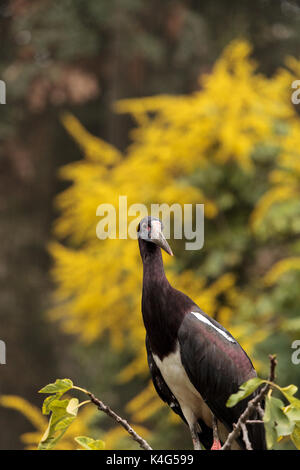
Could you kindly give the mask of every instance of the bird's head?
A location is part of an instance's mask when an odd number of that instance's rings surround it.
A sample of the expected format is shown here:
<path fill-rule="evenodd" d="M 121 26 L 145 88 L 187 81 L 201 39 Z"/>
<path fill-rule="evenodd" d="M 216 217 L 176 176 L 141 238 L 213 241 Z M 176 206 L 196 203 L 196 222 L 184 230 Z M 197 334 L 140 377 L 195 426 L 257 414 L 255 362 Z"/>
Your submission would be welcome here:
<path fill-rule="evenodd" d="M 163 233 L 163 225 L 161 221 L 157 218 L 149 216 L 145 216 L 140 222 L 137 228 L 138 238 L 147 242 L 152 243 L 166 251 L 169 255 L 173 256 L 173 253 Z"/>

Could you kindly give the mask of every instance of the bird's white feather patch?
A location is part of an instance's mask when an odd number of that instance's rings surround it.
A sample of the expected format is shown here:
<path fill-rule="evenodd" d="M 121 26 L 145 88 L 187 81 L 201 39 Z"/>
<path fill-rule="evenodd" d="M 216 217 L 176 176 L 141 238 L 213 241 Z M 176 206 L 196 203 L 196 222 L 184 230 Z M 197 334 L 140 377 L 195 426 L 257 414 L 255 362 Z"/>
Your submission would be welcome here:
<path fill-rule="evenodd" d="M 205 316 L 198 312 L 192 312 L 194 311 L 190 312 L 199 320 L 208 325 L 214 328 L 215 330 L 229 341 L 233 343 L 235 343 L 237 342 L 224 331 L 219 328 L 215 325 L 208 319 Z"/>
<path fill-rule="evenodd" d="M 182 364 L 179 344 L 177 343 L 175 351 L 162 359 L 152 353 L 155 362 L 169 388 L 179 403 L 182 411 L 190 427 L 192 427 L 200 417 L 208 426 L 212 426 L 211 421 L 212 419 L 210 410 L 200 394 L 195 388 L 191 382 Z"/>
<path fill-rule="evenodd" d="M 188 424 L 191 428 L 196 424 L 198 419 L 202 419 L 206 424 L 207 426 L 212 427 L 212 413 L 208 406 L 200 394 L 193 385 L 188 377 L 181 360 L 181 356 L 179 344 L 177 343 L 175 351 L 162 359 L 152 353 L 153 358 L 162 375 L 164 380 L 173 394 L 176 398 L 179 404 Z M 228 431 L 223 424 L 217 419 L 218 433 L 220 438 L 224 443 L 228 435 Z M 240 449 L 239 445 L 234 441 L 231 449 Z M 174 408 L 174 402 L 169 405 Z"/>

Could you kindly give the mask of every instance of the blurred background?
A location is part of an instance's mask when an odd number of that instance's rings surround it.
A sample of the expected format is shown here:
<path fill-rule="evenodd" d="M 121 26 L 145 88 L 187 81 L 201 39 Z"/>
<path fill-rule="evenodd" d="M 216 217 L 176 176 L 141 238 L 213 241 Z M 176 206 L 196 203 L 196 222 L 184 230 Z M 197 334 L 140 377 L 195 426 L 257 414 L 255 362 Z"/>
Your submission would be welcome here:
<path fill-rule="evenodd" d="M 175 258 L 165 260 L 169 279 L 232 332 L 246 349 L 261 376 L 268 375 L 268 353 L 278 354 L 277 380 L 281 385 L 300 384 L 300 365 L 292 363 L 292 342 L 300 337 L 299 303 L 300 299 L 300 151 L 299 107 L 291 102 L 293 80 L 300 79 L 300 3 L 292 0 L 212 1 L 80 0 L 0 0 L 0 79 L 6 83 L 6 105 L 0 105 L 0 234 L 0 337 L 7 345 L 7 365 L 0 365 L 0 421 L 5 430 L 0 435 L 0 449 L 35 448 L 48 422 L 40 411 L 43 397 L 36 392 L 57 378 L 70 377 L 77 385 L 87 388 L 127 419 L 157 449 L 191 448 L 186 428 L 160 403 L 149 381 L 140 308 L 142 272 L 137 243 L 131 240 L 100 241 L 96 237 L 96 208 L 104 201 L 118 206 L 118 195 L 127 195 L 129 203 L 205 203 L 205 243 L 202 251 L 186 251 L 182 242 L 171 240 Z M 66 434 L 59 448 L 76 449 L 74 437 L 82 434 L 105 440 L 108 449 L 137 448 L 124 433 L 104 416 L 87 407 Z"/>

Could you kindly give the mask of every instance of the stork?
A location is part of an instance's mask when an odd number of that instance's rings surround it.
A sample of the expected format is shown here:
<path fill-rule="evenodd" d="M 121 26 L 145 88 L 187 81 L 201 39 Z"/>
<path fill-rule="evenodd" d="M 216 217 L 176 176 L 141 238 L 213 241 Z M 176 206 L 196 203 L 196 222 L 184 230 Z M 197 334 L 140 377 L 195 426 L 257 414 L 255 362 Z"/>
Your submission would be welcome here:
<path fill-rule="evenodd" d="M 256 372 L 248 356 L 233 336 L 222 325 L 202 311 L 200 307 L 186 295 L 170 285 L 165 274 L 161 250 L 162 249 L 172 256 L 172 251 L 163 233 L 162 221 L 153 217 L 144 217 L 137 227 L 139 247 L 143 265 L 142 312 L 146 333 L 146 346 L 148 363 L 153 383 L 158 395 L 188 425 L 195 450 L 218 448 L 224 441 L 253 395 L 245 399 L 232 408 L 225 407 L 228 397 L 237 391 L 242 383 L 256 376 Z M 247 424 L 248 435 L 253 449 L 265 449 L 264 427 L 259 423 Z M 231 449 L 245 449 L 244 441 L 239 437 L 234 442 Z M 220 442 L 215 442 L 213 438 L 213 424 L 215 420 Z M 252 415 L 251 420 L 257 419 L 257 415 Z"/>

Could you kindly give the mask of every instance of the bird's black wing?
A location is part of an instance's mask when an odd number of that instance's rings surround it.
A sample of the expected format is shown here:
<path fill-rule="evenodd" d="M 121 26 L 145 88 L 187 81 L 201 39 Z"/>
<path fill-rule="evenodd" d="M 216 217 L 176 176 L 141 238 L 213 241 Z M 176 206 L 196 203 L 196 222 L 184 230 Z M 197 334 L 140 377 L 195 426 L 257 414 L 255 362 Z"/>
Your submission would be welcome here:
<path fill-rule="evenodd" d="M 218 420 L 222 422 L 230 432 L 250 399 L 254 396 L 248 397 L 231 408 L 226 407 L 226 403 L 230 395 L 238 391 L 240 385 L 251 378 L 257 375 L 249 358 L 243 349 L 227 330 L 213 319 L 209 317 L 197 307 L 193 309 L 193 313 L 188 313 L 185 317 L 178 332 L 178 337 L 182 362 L 189 378 Z M 248 424 L 248 433 L 254 449 L 261 449 L 265 447 L 263 426 L 254 424 Z M 250 419 L 258 419 L 255 415 Z M 238 442 L 244 447 L 243 441 Z"/>
<path fill-rule="evenodd" d="M 181 417 L 184 422 L 186 421 L 182 413 L 181 408 L 176 398 L 169 388 L 162 376 L 160 371 L 155 362 L 153 358 L 148 336 L 146 334 L 146 342 L 147 358 L 152 380 L 156 391 L 160 398 L 166 403 L 167 403 L 172 410 Z"/>
<path fill-rule="evenodd" d="M 146 342 L 147 358 L 152 380 L 156 391 L 159 396 L 164 402 L 168 404 L 172 411 L 179 415 L 183 421 L 187 424 L 186 420 L 183 414 L 179 403 L 174 395 L 166 383 L 162 375 L 153 358 L 152 352 L 149 341 L 148 335 L 146 335 Z M 206 449 L 210 449 L 212 445 L 213 441 L 213 437 L 212 430 L 201 420 L 199 420 L 199 423 L 201 431 L 199 433 L 199 438 L 202 443 Z"/>

